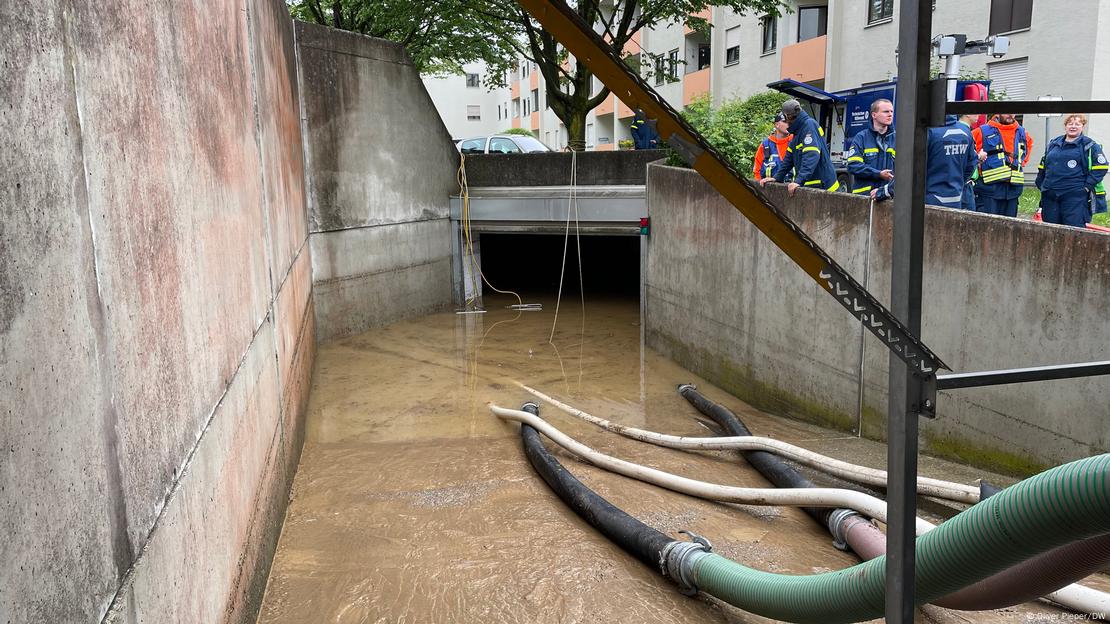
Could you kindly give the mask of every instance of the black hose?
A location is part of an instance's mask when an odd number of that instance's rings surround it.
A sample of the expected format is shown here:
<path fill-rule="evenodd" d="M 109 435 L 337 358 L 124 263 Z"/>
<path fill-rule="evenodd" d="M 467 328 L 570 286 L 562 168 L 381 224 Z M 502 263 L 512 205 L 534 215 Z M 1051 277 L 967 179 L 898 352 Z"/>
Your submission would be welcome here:
<path fill-rule="evenodd" d="M 770 452 L 754 450 L 740 451 L 747 462 L 771 483 L 779 488 L 816 488 L 815 484 L 801 475 L 784 460 Z M 689 384 L 678 385 L 678 392 L 702 413 L 712 419 L 731 436 L 749 436 L 753 435 L 734 413 L 725 407 L 708 399 Z M 802 510 L 827 528 L 828 517 L 837 510 L 825 508 L 801 507 Z"/>
<path fill-rule="evenodd" d="M 538 432 L 532 426 L 521 424 L 521 434 L 526 456 L 536 471 L 558 496 L 582 518 L 589 524 L 629 553 L 636 557 L 654 570 L 660 571 L 661 553 L 668 544 L 676 540 L 650 527 L 613 505 L 591 490 L 572 475 L 547 451 Z M 538 416 L 538 407 L 530 402 L 522 406 L 523 410 Z"/>

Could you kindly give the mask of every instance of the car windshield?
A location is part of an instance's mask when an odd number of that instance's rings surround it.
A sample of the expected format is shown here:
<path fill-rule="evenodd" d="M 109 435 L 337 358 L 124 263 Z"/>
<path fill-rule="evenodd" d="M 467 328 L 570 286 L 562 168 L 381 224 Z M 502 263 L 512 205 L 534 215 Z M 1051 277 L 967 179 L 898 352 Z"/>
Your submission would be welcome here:
<path fill-rule="evenodd" d="M 526 152 L 547 152 L 552 151 L 547 146 L 535 138 L 523 136 L 516 137 L 517 144 Z"/>

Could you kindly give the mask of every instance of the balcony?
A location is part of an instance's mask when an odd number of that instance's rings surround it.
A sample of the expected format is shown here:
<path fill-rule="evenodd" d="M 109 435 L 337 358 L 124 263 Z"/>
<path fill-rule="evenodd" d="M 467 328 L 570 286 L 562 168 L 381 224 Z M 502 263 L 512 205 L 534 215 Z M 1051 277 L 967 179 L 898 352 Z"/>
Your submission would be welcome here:
<path fill-rule="evenodd" d="M 712 23 L 712 8 L 710 7 L 700 12 L 692 14 L 692 16 L 702 18 L 711 23 Z M 696 32 L 694 29 L 687 25 L 684 28 L 684 34 L 687 35 Z"/>
<path fill-rule="evenodd" d="M 609 97 L 594 109 L 595 115 L 600 116 L 611 114 L 614 111 L 616 100 L 615 94 L 610 93 Z"/>
<path fill-rule="evenodd" d="M 827 34 L 784 47 L 781 52 L 780 77 L 792 79 L 801 82 L 811 82 L 824 80 L 826 69 L 826 46 Z"/>
<path fill-rule="evenodd" d="M 686 74 L 683 80 L 683 106 L 689 105 L 697 96 L 710 92 L 710 67 L 706 68 Z"/>

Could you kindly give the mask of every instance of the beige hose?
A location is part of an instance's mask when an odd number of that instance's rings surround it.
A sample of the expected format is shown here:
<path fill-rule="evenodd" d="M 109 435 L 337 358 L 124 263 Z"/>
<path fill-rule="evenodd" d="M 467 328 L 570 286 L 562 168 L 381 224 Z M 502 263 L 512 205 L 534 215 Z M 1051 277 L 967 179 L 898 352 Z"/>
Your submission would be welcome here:
<path fill-rule="evenodd" d="M 833 507 L 851 509 L 885 523 L 887 518 L 886 502 L 869 495 L 849 490 L 830 488 L 781 489 L 771 488 L 748 488 L 720 485 L 690 479 L 622 460 L 600 453 L 564 434 L 541 418 L 523 411 L 503 408 L 490 404 L 491 411 L 500 418 L 530 425 L 560 446 L 577 456 L 601 468 L 677 492 L 710 500 L 756 505 L 779 506 Z M 933 524 L 917 517 L 916 533 L 920 535 L 934 528 Z"/>
<path fill-rule="evenodd" d="M 736 436 L 703 438 L 668 435 L 625 426 L 600 418 L 561 402 L 537 390 L 517 382 L 520 387 L 534 396 L 569 414 L 608 430 L 630 438 L 664 447 L 688 450 L 716 450 L 767 451 L 834 476 L 856 483 L 886 488 L 887 475 L 885 471 L 856 465 L 819 454 L 791 444 L 770 438 L 751 436 Z M 973 486 L 924 477 L 918 477 L 918 494 L 970 504 L 978 503 L 980 497 L 979 489 Z"/>

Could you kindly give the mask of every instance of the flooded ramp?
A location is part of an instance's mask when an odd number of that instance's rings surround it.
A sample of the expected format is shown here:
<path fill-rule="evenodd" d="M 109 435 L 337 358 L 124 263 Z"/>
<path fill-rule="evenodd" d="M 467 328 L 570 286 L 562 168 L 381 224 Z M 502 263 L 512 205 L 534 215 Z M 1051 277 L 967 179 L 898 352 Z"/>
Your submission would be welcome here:
<path fill-rule="evenodd" d="M 259 623 L 324 622 L 770 622 L 709 598 L 682 596 L 672 584 L 606 540 L 571 512 L 533 471 L 522 451 L 518 425 L 501 421 L 488 412 L 489 401 L 514 408 L 530 398 L 515 382 L 531 385 L 597 415 L 626 424 L 675 434 L 712 435 L 674 386 L 691 381 L 738 413 L 754 432 L 865 463 L 882 464 L 882 447 L 802 423 L 772 418 L 750 408 L 642 346 L 636 299 L 588 302 L 584 320 L 578 300 L 563 301 L 553 342 L 549 344 L 555 301 L 542 299 L 543 312 L 513 312 L 503 307 L 514 300 L 487 300 L 488 313 L 481 315 L 437 314 L 326 344 L 318 354 L 304 450 Z M 686 529 L 710 538 L 719 554 L 763 570 L 808 575 L 856 564 L 855 556 L 832 549 L 828 535 L 799 510 L 715 503 L 680 495 L 596 469 L 547 444 L 569 471 L 613 503 L 669 536 Z M 607 454 L 690 477 L 732 485 L 762 486 L 766 483 L 734 453 L 690 453 L 649 446 L 602 431 L 543 405 L 540 414 L 565 432 Z M 1026 605 L 1017 609 L 961 614 L 927 606 L 922 622 L 1009 622 L 1060 613 L 1045 605 Z M 923 457 L 923 471 L 940 465 Z M 972 472 L 947 475 L 968 482 Z"/>

